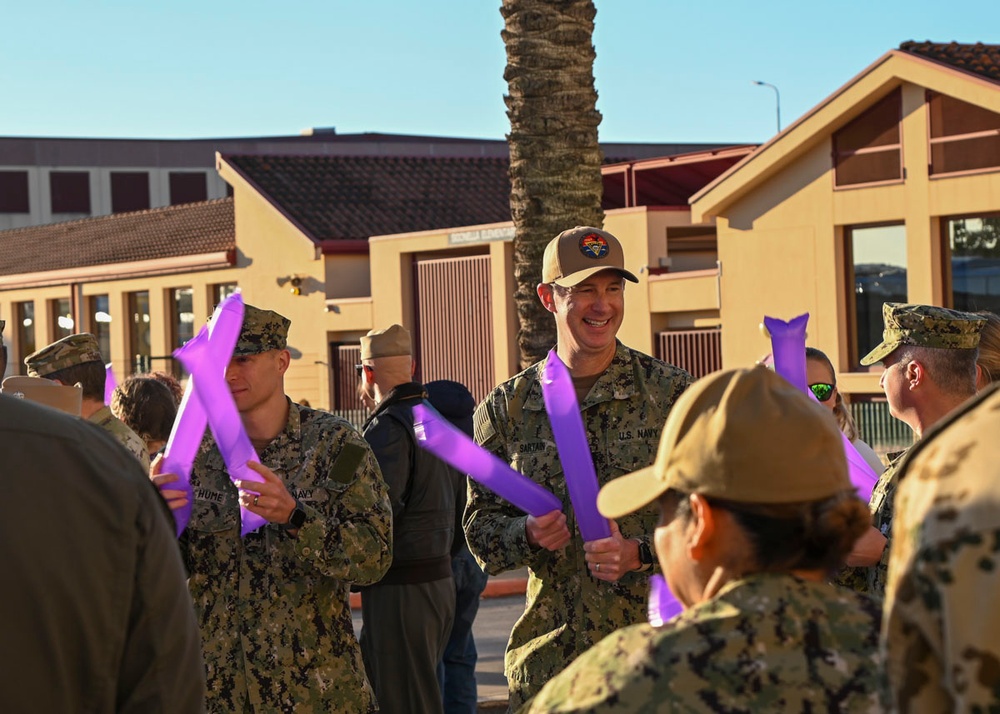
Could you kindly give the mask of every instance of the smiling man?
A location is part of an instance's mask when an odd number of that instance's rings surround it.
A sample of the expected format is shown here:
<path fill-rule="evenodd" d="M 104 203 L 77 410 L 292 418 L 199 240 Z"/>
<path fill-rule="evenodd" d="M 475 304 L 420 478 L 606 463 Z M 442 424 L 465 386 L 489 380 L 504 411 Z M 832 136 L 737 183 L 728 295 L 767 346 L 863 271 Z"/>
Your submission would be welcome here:
<path fill-rule="evenodd" d="M 511 632 L 505 659 L 510 711 L 515 711 L 581 653 L 615 629 L 645 620 L 647 577 L 656 565 L 651 538 L 658 517 L 652 506 L 611 523 L 611 537 L 584 543 L 578 531 L 550 423 L 544 407 L 541 382 L 545 359 L 494 389 L 475 412 L 476 441 L 520 472 L 556 494 L 564 507 L 537 518 L 526 515 L 471 480 L 464 525 L 470 549 L 489 574 L 525 567 L 530 568 L 525 612 Z M 624 266 L 624 251 L 614 235 L 594 227 L 577 227 L 560 233 L 545 249 L 538 297 L 557 322 L 557 353 L 571 373 L 599 483 L 603 484 L 654 461 L 661 427 L 672 404 L 692 380 L 687 372 L 622 345 L 615 337 L 624 317 L 624 281 L 639 282 Z"/>
<path fill-rule="evenodd" d="M 290 321 L 277 313 L 246 305 L 242 329 L 225 377 L 246 432 L 261 460 L 250 465 L 265 481 L 232 483 L 219 449 L 210 435 L 204 438 L 190 478 L 194 496 L 190 521 L 179 542 L 189 576 L 188 585 L 199 621 L 207 678 L 207 705 L 210 712 L 311 711 L 366 712 L 378 710 L 354 633 L 349 602 L 349 585 L 374 583 L 384 575 L 391 561 L 392 511 L 377 461 L 363 436 L 344 419 L 294 403 L 284 394 L 283 381 L 291 357 L 286 343 Z M 175 474 L 158 474 L 159 461 L 153 465 L 153 479 L 173 509 L 184 503 L 183 492 L 171 489 Z M 240 538 L 240 504 L 268 521 L 261 529 Z"/>

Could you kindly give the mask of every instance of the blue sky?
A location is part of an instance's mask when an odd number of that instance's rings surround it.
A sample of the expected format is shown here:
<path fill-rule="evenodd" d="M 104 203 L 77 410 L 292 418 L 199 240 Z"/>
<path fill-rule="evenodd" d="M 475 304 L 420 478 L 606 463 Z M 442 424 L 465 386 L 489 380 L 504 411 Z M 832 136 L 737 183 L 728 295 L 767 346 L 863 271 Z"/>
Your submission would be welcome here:
<path fill-rule="evenodd" d="M 309 126 L 335 126 L 340 133 L 379 132 L 502 138 L 508 127 L 503 101 L 505 60 L 498 0 L 345 0 L 266 2 L 255 0 L 175 0 L 171 2 L 0 0 L 4 39 L 0 46 L 0 135 L 187 138 L 294 134 Z M 599 135 L 605 141 L 720 142 L 762 142 L 775 133 L 775 95 L 769 88 L 752 85 L 754 79 L 772 83 L 780 89 L 783 126 L 789 124 L 884 53 L 906 40 L 1000 43 L 1000 1 L 848 0 L 838 3 L 725 0 L 596 0 L 596 80 L 603 119 Z"/>

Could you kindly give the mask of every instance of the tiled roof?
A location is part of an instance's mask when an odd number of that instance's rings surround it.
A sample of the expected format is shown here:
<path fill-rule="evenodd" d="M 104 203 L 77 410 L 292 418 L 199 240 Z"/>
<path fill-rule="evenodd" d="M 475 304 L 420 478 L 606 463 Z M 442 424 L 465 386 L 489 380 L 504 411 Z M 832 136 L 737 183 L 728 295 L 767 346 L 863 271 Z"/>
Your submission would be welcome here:
<path fill-rule="evenodd" d="M 900 44 L 900 50 L 961 69 L 995 81 L 1000 81 L 1000 45 L 949 43 L 941 43 L 908 41 Z"/>
<path fill-rule="evenodd" d="M 315 241 L 365 239 L 372 236 L 505 221 L 510 220 L 508 162 L 506 158 L 446 158 L 442 157 L 229 155 L 222 157 L 254 185 L 273 204 Z"/>
<path fill-rule="evenodd" d="M 37 272 L 227 251 L 235 248 L 233 199 L 225 198 L 203 202 L 83 219 L 59 223 L 0 231 L 0 275 L 14 275 Z"/>

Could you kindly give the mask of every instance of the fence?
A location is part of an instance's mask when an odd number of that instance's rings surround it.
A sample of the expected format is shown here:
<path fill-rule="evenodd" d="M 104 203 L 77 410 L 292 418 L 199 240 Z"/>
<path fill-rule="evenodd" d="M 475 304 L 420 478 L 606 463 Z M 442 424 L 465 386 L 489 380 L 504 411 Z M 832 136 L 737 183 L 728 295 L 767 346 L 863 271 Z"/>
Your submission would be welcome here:
<path fill-rule="evenodd" d="M 657 334 L 657 358 L 686 370 L 697 379 L 722 368 L 721 341 L 721 328 L 708 328 L 706 329 L 684 330 L 661 332 Z"/>

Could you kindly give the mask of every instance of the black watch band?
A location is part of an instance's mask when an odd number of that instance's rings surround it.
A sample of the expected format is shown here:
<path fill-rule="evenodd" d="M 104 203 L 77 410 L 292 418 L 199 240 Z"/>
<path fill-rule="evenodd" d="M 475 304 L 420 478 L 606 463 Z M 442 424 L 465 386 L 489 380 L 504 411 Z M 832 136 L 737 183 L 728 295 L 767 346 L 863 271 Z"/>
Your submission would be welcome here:
<path fill-rule="evenodd" d="M 654 558 L 648 541 L 644 539 L 638 539 L 638 553 L 640 564 L 640 569 L 644 570 L 653 566 L 654 564 Z"/>
<path fill-rule="evenodd" d="M 306 513 L 301 503 L 296 498 L 295 505 L 286 524 L 282 524 L 282 527 L 287 530 L 293 530 L 301 528 L 306 519 Z"/>

